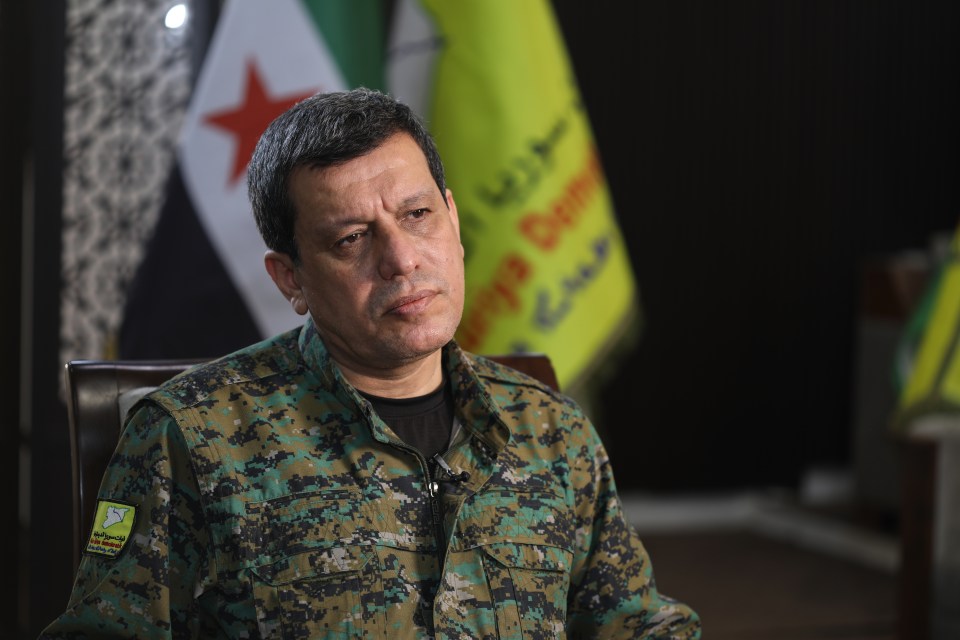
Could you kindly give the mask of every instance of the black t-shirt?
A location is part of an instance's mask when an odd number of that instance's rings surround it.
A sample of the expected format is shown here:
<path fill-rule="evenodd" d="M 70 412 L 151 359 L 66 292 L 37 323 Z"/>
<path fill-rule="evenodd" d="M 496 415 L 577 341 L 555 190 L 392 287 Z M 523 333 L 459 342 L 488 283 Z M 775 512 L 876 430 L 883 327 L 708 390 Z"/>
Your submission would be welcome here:
<path fill-rule="evenodd" d="M 417 449 L 429 460 L 436 454 L 445 452 L 449 445 L 453 421 L 454 409 L 453 399 L 448 384 L 442 384 L 437 390 L 427 395 L 411 398 L 396 399 L 379 397 L 361 392 L 361 395 L 370 401 L 374 409 L 383 420 L 400 438 L 403 442 Z"/>

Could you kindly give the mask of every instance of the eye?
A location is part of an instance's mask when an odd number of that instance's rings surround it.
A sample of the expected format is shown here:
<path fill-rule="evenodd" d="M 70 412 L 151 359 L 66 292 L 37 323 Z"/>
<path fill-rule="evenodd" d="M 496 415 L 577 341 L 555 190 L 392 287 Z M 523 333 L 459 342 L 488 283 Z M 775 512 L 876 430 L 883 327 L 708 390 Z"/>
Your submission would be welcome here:
<path fill-rule="evenodd" d="M 425 208 L 420 208 L 412 211 L 407 214 L 407 218 L 417 219 L 421 219 L 429 213 L 429 209 Z"/>
<path fill-rule="evenodd" d="M 364 232 L 355 232 L 344 237 L 336 241 L 335 244 L 336 247 L 344 247 L 348 245 L 352 244 L 358 241 L 364 234 Z"/>

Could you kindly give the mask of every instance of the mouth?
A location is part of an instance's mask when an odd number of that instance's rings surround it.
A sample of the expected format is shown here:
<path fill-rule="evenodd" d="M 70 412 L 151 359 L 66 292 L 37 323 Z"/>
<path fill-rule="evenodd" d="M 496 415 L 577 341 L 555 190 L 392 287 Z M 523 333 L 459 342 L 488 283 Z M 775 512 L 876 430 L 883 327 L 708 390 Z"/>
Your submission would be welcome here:
<path fill-rule="evenodd" d="M 433 301 L 437 294 L 435 291 L 419 291 L 411 295 L 402 297 L 395 300 L 390 304 L 386 312 L 387 315 L 411 316 L 420 313 L 428 307 Z"/>

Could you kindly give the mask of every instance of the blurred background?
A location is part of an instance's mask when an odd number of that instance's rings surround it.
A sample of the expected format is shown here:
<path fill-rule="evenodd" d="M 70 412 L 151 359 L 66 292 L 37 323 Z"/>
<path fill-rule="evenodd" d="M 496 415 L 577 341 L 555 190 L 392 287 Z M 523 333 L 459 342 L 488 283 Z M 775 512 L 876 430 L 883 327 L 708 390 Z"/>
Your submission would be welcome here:
<path fill-rule="evenodd" d="M 914 512 L 905 509 L 904 451 L 890 427 L 901 391 L 907 329 L 945 260 L 959 219 L 957 178 L 960 167 L 960 6 L 953 2 L 707 1 L 589 3 L 551 0 L 553 10 L 589 122 L 635 283 L 638 317 L 571 388 L 589 409 L 610 452 L 625 506 L 651 552 L 661 588 L 701 611 L 709 638 L 922 638 L 948 624 L 932 620 L 931 609 L 946 587 L 931 580 L 930 530 L 916 588 L 904 594 L 903 541 Z M 191 0 L 182 22 L 170 20 L 173 0 L 75 0 L 32 2 L 0 0 L 0 195 L 7 221 L 2 250 L 4 388 L 11 394 L 10 419 L 0 431 L 3 485 L 9 489 L 8 572 L 0 605 L 4 637 L 32 638 L 65 607 L 71 584 L 70 455 L 62 387 L 63 365 L 73 358 L 119 358 L 125 309 L 171 190 L 179 135 L 223 5 L 217 0 Z M 932 519 L 934 453 L 917 461 L 921 489 L 906 500 Z M 211 268 L 185 239 L 175 277 Z M 204 356 L 220 355 L 229 346 L 207 341 Z M 393 2 L 383 0 L 384 25 L 397 12 Z"/>

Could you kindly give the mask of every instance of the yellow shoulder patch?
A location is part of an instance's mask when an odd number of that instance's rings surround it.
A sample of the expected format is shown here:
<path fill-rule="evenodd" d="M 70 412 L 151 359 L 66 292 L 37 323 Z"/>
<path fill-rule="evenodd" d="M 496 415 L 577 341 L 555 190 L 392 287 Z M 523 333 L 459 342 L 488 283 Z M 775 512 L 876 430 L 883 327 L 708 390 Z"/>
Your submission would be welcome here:
<path fill-rule="evenodd" d="M 120 502 L 105 500 L 99 500 L 90 537 L 85 550 L 86 553 L 104 556 L 110 558 L 116 557 L 122 550 L 131 536 L 136 516 L 136 506 Z"/>

